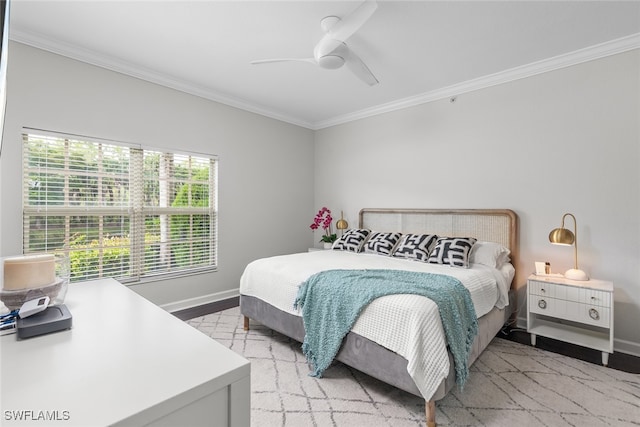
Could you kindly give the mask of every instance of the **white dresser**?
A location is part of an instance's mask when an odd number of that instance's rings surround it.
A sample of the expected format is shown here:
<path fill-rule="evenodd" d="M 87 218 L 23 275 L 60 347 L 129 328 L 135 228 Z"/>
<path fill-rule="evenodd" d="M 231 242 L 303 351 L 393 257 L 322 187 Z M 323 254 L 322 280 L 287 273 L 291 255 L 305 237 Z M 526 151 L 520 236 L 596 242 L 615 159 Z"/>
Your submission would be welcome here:
<path fill-rule="evenodd" d="M 531 275 L 527 282 L 527 330 L 531 335 L 531 343 L 535 347 L 537 335 L 556 339 L 601 351 L 603 365 L 607 365 L 609 354 L 613 352 L 613 325 L 614 314 L 613 283 L 607 281 L 592 279 L 588 281 L 576 281 L 554 276 L 543 276 Z"/>
<path fill-rule="evenodd" d="M 18 341 L 15 335 L 0 336 L 0 426 L 52 425 L 77 426 L 241 426 L 250 426 L 250 365 L 248 361 L 140 296 L 115 280 L 106 279 L 70 285 L 65 302 L 73 317 L 73 329 Z"/>

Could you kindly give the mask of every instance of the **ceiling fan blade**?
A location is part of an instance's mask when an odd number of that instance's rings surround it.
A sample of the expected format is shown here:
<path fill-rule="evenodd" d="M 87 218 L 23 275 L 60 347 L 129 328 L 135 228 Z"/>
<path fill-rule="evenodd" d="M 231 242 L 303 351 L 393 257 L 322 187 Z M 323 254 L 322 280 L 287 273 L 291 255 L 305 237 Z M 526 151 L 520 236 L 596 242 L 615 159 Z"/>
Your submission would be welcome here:
<path fill-rule="evenodd" d="M 336 22 L 328 32 L 331 36 L 331 38 L 344 42 L 356 32 L 373 14 L 377 8 L 377 2 L 374 0 L 366 0 L 350 14 Z"/>
<path fill-rule="evenodd" d="M 278 58 L 276 59 L 255 60 L 250 62 L 253 65 L 282 62 L 307 62 L 316 65 L 318 64 L 314 58 Z"/>
<path fill-rule="evenodd" d="M 370 86 L 378 85 L 379 81 L 377 79 L 364 62 L 349 48 L 349 54 L 347 59 L 345 62 L 348 68 L 361 80 Z"/>

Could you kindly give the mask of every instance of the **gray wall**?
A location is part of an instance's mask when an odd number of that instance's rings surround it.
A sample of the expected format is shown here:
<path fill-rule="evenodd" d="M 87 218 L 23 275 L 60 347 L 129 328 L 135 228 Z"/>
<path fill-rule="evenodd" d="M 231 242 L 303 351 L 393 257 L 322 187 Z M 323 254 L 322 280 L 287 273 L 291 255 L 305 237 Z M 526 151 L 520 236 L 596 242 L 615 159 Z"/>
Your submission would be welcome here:
<path fill-rule="evenodd" d="M 571 212 L 577 217 L 580 267 L 593 277 L 613 281 L 615 286 L 615 349 L 640 353 L 640 50 L 630 52 L 458 96 L 454 104 L 446 99 L 317 131 L 315 151 L 315 205 L 325 204 L 344 211 L 350 224 L 356 225 L 359 210 L 364 207 L 443 208 L 511 208 L 518 213 L 520 221 L 521 269 L 527 273 L 534 271 L 534 261 L 550 261 L 553 272 L 563 272 L 573 265 L 573 249 L 549 244 L 548 233 L 559 225 L 564 212 Z M 521 317 L 526 319 L 526 309 L 521 299 Z"/>
<path fill-rule="evenodd" d="M 317 242 L 307 228 L 318 207 L 327 206 L 337 214 L 343 209 L 350 224 L 356 226 L 358 211 L 363 207 L 512 208 L 520 215 L 521 262 L 518 267 L 530 272 L 536 259 L 550 261 L 554 271 L 562 272 L 572 266 L 573 250 L 548 244 L 547 235 L 567 211 L 577 215 L 581 267 L 594 277 L 613 281 L 615 285 L 615 349 L 640 354 L 640 54 L 638 50 L 458 96 L 455 104 L 446 99 L 313 132 L 12 42 L 7 109 L 0 177 L 0 255 L 9 255 L 21 252 L 20 131 L 25 126 L 166 147 L 219 154 L 220 272 L 134 286 L 135 290 L 170 309 L 235 295 L 239 277 L 246 263 L 261 256 L 302 251 Z"/>
<path fill-rule="evenodd" d="M 313 241 L 308 226 L 315 212 L 313 201 L 313 131 L 226 106 L 20 44 L 11 42 L 8 75 L 8 98 L 3 147 L 0 162 L 1 243 L 0 254 L 4 256 L 21 253 L 21 130 L 23 126 L 163 147 L 215 154 L 219 155 L 219 271 L 180 279 L 135 285 L 134 289 L 155 302 L 173 309 L 237 294 L 239 278 L 246 264 L 251 260 L 268 255 L 304 251 Z"/>

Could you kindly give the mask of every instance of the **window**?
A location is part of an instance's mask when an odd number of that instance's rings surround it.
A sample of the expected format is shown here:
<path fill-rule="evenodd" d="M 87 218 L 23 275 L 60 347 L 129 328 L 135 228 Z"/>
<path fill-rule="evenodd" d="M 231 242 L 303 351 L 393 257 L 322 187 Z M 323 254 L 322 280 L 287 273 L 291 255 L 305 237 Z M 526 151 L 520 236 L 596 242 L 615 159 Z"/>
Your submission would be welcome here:
<path fill-rule="evenodd" d="M 23 253 L 63 252 L 70 257 L 71 282 L 112 276 L 123 282 L 137 281 L 147 278 L 215 269 L 217 265 L 216 233 L 217 229 L 217 157 L 149 149 L 133 145 L 27 130 L 23 135 Z"/>

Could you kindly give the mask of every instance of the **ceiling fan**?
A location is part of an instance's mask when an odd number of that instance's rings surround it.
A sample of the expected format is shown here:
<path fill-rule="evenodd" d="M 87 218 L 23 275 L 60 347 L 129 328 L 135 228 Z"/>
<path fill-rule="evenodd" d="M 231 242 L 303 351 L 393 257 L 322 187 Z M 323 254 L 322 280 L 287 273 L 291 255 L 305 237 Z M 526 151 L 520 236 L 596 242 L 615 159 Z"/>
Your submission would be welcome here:
<path fill-rule="evenodd" d="M 343 18 L 335 16 L 327 16 L 321 20 L 320 25 L 325 34 L 315 47 L 312 58 L 287 58 L 269 59 L 252 61 L 251 64 L 261 64 L 294 61 L 311 63 L 325 69 L 337 69 L 345 65 L 360 79 L 370 86 L 380 83 L 363 61 L 347 46 L 346 42 L 373 14 L 377 8 L 376 0 L 366 0 L 350 14 Z"/>

